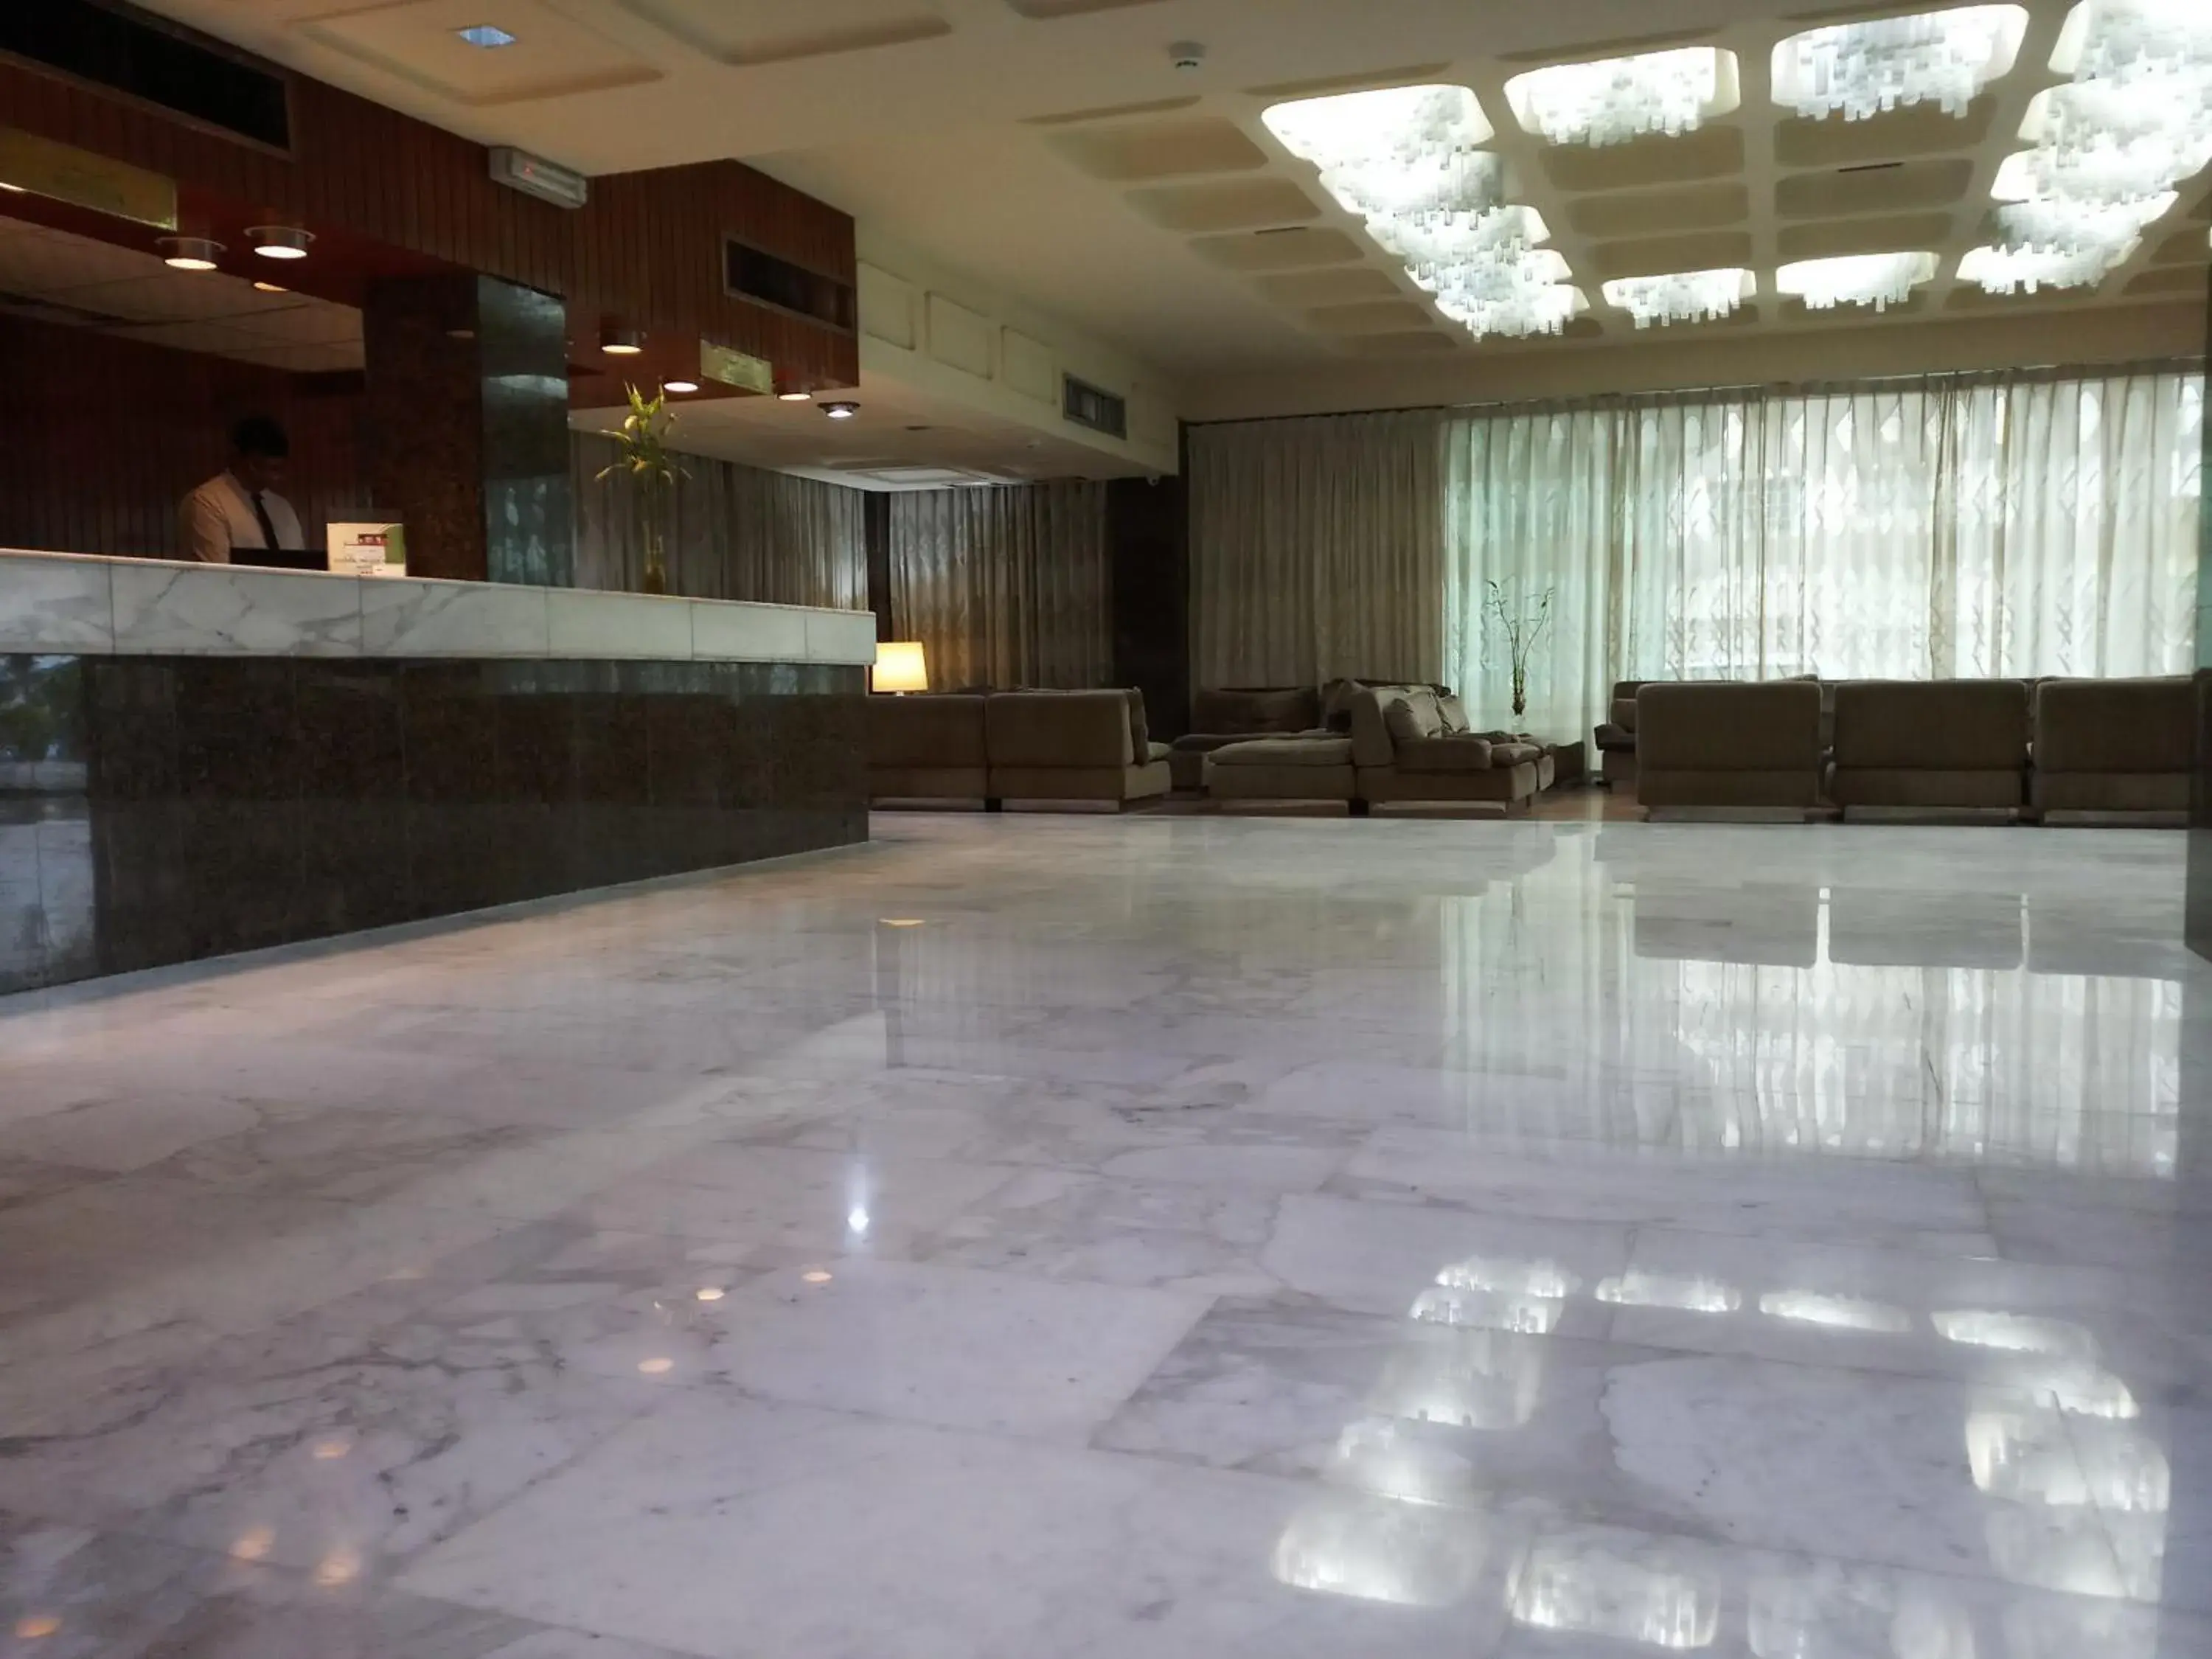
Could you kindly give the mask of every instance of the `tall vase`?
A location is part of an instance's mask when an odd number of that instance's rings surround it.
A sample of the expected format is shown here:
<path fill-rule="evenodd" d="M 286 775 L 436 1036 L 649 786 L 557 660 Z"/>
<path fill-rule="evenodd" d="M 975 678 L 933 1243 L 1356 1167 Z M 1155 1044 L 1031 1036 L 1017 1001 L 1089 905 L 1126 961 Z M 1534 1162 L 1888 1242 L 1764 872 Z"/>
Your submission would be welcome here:
<path fill-rule="evenodd" d="M 664 595 L 668 592 L 665 550 L 664 530 L 656 492 L 648 488 L 641 494 L 640 525 L 643 563 L 641 591 L 649 595 Z"/>
<path fill-rule="evenodd" d="M 1526 716 L 1526 672 L 1522 666 L 1516 665 L 1512 672 L 1512 712 L 1516 722 Z"/>

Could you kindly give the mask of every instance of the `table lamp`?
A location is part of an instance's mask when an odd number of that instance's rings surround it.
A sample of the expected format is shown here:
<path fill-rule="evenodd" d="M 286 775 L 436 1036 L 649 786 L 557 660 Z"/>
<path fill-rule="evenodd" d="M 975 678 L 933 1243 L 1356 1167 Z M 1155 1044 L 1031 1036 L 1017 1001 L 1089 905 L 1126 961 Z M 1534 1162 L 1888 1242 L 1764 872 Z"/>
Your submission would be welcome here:
<path fill-rule="evenodd" d="M 923 645 L 918 641 L 880 641 L 878 646 L 871 687 L 877 693 L 902 694 L 928 690 L 928 679 Z"/>

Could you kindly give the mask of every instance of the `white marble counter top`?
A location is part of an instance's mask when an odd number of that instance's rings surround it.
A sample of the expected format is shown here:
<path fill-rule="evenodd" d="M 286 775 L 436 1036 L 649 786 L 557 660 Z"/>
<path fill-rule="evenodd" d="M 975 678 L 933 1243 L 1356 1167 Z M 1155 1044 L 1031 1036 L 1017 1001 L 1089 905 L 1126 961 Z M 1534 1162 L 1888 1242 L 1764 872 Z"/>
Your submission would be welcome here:
<path fill-rule="evenodd" d="M 866 665 L 873 663 L 876 620 L 871 612 L 406 578 L 376 578 L 0 549 L 0 653 L 52 654 L 216 655 L 770 661 Z"/>

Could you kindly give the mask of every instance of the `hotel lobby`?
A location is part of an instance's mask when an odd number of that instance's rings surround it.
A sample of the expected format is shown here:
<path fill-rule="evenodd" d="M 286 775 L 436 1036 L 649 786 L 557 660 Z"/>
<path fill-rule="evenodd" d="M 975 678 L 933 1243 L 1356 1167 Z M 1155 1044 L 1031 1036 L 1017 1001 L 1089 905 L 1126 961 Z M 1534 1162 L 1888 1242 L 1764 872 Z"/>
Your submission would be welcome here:
<path fill-rule="evenodd" d="M 2195 0 L 1866 5 L 1235 0 L 409 0 L 328 13 L 283 0 L 64 0 L 0 23 L 0 1659 L 2212 1659 L 2212 690 L 2203 370 L 2212 249 L 2212 26 Z"/>

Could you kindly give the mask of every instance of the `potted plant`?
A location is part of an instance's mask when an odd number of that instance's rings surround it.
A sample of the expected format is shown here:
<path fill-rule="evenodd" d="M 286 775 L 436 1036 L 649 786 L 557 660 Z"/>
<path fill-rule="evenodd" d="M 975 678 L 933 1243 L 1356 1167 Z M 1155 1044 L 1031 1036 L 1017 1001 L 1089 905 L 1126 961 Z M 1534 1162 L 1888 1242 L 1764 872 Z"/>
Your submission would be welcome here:
<path fill-rule="evenodd" d="M 595 476 L 602 482 L 621 473 L 632 480 L 643 559 L 642 590 L 648 594 L 664 594 L 668 591 L 664 523 L 666 494 L 684 474 L 673 461 L 666 441 L 675 422 L 675 414 L 665 407 L 665 392 L 658 391 L 648 398 L 635 385 L 627 385 L 629 410 L 619 431 L 610 434 L 617 447 L 617 459 Z"/>
<path fill-rule="evenodd" d="M 1526 714 L 1528 665 L 1535 647 L 1549 628 L 1556 589 L 1548 586 L 1532 601 L 1514 584 L 1486 580 L 1486 610 L 1493 639 L 1503 649 L 1510 669 L 1512 712 L 1517 724 Z"/>

